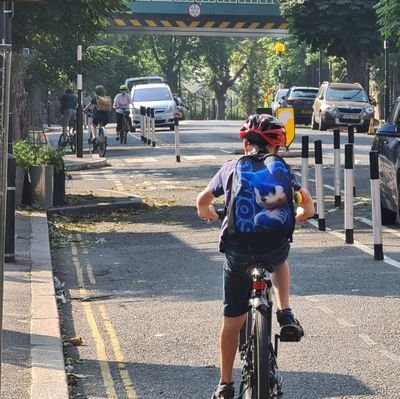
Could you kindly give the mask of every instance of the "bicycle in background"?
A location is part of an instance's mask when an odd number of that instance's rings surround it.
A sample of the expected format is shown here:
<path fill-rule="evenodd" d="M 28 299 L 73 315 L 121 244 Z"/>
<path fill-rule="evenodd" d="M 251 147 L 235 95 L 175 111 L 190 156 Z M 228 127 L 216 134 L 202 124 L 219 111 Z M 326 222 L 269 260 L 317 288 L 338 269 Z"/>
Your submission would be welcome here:
<path fill-rule="evenodd" d="M 76 144 L 77 140 L 76 133 L 76 122 L 74 119 L 67 130 L 65 140 L 62 132 L 61 134 L 58 141 L 58 147 L 59 149 L 63 149 L 68 146 L 69 146 L 73 154 L 74 153 L 76 152 Z"/>
<path fill-rule="evenodd" d="M 119 134 L 121 144 L 126 144 L 127 142 L 127 137 L 128 133 L 130 130 L 130 122 L 129 117 L 130 119 L 129 110 L 125 109 L 123 110 L 122 119 L 122 129 L 118 132 Z"/>

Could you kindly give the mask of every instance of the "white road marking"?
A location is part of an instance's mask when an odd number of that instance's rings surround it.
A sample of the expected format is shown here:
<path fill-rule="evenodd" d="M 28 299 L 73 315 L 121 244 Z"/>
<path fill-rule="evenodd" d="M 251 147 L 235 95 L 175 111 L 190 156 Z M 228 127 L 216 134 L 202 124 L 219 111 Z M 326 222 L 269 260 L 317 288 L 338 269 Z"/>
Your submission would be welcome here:
<path fill-rule="evenodd" d="M 377 345 L 377 343 L 373 340 L 366 334 L 359 334 L 360 337 L 367 345 L 372 346 Z"/>
<path fill-rule="evenodd" d="M 184 159 L 191 161 L 209 160 L 215 160 L 216 158 L 215 156 L 211 155 L 199 155 L 197 156 L 183 156 Z"/>

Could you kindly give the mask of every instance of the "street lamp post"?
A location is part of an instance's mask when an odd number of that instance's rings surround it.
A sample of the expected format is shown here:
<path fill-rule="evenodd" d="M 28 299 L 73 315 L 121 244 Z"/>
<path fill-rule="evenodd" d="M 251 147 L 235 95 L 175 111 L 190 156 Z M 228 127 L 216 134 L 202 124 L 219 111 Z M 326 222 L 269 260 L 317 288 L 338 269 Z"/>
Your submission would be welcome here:
<path fill-rule="evenodd" d="M 77 90 L 78 94 L 77 115 L 77 136 L 76 151 L 77 157 L 82 158 L 83 156 L 83 118 L 82 95 L 83 84 L 82 79 L 82 45 L 78 45 L 77 48 Z"/>
<path fill-rule="evenodd" d="M 387 38 L 385 38 L 384 43 L 385 73 L 384 94 L 384 119 L 387 123 L 388 122 L 389 116 L 390 100 L 389 102 L 389 46 Z"/>

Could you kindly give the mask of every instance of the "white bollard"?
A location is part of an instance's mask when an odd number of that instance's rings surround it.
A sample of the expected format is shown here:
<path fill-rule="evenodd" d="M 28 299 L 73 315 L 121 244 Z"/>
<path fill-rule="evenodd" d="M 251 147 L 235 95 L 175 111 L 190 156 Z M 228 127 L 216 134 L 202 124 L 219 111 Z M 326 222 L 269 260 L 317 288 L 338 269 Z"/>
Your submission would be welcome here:
<path fill-rule="evenodd" d="M 174 128 L 175 136 L 175 146 L 176 162 L 180 162 L 180 146 L 179 127 L 179 120 L 177 116 L 174 119 L 174 124 L 175 130 Z"/>

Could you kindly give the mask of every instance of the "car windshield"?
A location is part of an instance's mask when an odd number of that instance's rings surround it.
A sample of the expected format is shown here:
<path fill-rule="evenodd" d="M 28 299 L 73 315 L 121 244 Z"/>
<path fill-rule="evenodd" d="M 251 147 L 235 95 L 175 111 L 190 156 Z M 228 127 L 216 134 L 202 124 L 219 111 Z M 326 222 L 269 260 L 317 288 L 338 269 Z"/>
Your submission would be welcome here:
<path fill-rule="evenodd" d="M 368 102 L 368 98 L 366 94 L 363 89 L 350 89 L 352 88 L 346 89 L 342 88 L 338 89 L 332 88 L 328 88 L 327 92 L 326 97 L 327 100 L 338 101 L 345 101 Z"/>
<path fill-rule="evenodd" d="M 297 89 L 295 90 L 294 90 L 290 93 L 289 98 L 293 99 L 300 98 L 304 98 L 315 99 L 316 96 L 318 92 L 318 89 Z"/>
<path fill-rule="evenodd" d="M 142 89 L 137 88 L 134 92 L 133 102 L 134 101 L 138 102 L 151 101 L 163 101 L 172 100 L 172 97 L 167 87 L 157 87 L 149 88 L 151 87 L 148 87 L 144 88 L 140 88 Z"/>

